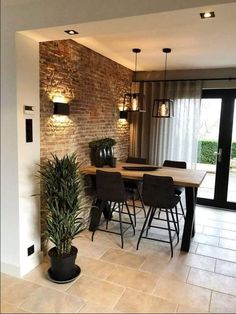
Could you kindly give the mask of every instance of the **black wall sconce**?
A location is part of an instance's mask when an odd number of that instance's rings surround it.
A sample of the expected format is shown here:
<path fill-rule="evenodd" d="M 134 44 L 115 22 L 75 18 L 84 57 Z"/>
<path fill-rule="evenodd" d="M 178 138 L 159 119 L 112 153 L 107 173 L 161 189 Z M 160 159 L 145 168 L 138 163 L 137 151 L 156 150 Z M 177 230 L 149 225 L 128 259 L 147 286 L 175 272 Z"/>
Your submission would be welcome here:
<path fill-rule="evenodd" d="M 56 115 L 69 115 L 70 111 L 70 109 L 68 103 L 54 102 L 54 110 L 53 114 Z"/>
<path fill-rule="evenodd" d="M 123 110 L 121 111 L 120 112 L 120 117 L 118 118 L 123 119 L 127 119 L 128 117 L 128 111 L 124 110 Z"/>

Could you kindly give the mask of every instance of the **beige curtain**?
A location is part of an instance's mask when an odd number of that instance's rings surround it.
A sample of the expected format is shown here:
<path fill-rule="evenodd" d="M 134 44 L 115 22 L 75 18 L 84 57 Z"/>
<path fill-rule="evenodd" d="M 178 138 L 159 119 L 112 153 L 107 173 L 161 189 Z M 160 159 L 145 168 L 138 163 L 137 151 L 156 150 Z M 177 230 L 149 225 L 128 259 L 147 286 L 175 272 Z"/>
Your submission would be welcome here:
<path fill-rule="evenodd" d="M 145 82 L 140 85 L 145 95 L 147 109 L 146 113 L 132 113 L 130 116 L 130 156 L 147 158 L 150 164 L 162 165 L 164 159 L 179 160 L 185 160 L 191 168 L 196 164 L 197 158 L 197 146 L 200 115 L 200 106 L 202 86 L 201 81 L 179 81 L 175 82 L 167 82 L 167 97 L 174 100 L 174 117 L 169 119 L 162 119 L 152 118 L 152 106 L 154 98 L 163 98 L 163 82 Z"/>

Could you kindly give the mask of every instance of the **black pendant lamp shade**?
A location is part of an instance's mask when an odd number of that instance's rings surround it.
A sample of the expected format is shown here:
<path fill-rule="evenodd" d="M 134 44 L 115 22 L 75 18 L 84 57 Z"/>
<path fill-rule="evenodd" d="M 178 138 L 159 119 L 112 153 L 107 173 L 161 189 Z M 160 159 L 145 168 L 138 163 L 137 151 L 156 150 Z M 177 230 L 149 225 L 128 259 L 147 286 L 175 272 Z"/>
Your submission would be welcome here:
<path fill-rule="evenodd" d="M 137 48 L 133 48 L 132 50 L 135 55 L 135 63 L 134 80 L 133 80 L 130 93 L 128 93 L 124 94 L 123 103 L 123 108 L 121 112 L 120 110 L 120 118 L 124 117 L 128 115 L 128 112 L 144 112 L 146 111 L 145 107 L 144 98 L 144 94 L 139 92 L 139 84 L 136 79 L 137 59 L 137 54 L 141 52 L 141 49 Z M 127 118 L 122 118 L 125 119 Z"/>
<path fill-rule="evenodd" d="M 166 97 L 166 80 L 167 60 L 167 54 L 171 52 L 171 49 L 169 48 L 164 48 L 163 51 L 166 55 L 165 58 L 165 62 L 164 81 L 164 85 L 163 98 L 155 99 L 154 100 L 153 104 L 152 117 L 159 118 L 169 118 L 174 116 L 174 111 L 173 100 L 170 99 Z"/>

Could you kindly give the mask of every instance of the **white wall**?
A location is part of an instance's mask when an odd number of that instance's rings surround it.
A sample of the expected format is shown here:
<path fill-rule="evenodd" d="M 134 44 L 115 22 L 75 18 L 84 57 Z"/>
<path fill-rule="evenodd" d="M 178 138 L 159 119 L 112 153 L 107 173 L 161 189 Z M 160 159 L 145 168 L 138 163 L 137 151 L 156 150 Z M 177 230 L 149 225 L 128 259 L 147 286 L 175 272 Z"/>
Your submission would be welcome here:
<path fill-rule="evenodd" d="M 34 194 L 39 194 L 39 183 L 36 178 L 39 162 L 40 164 L 40 121 L 39 98 L 39 44 L 36 42 L 20 34 L 16 34 L 16 49 L 17 53 L 16 57 L 17 77 L 17 100 L 18 122 L 18 160 L 19 208 L 20 243 L 20 274 L 22 275 L 40 263 L 40 215 L 39 196 L 31 196 Z M 33 142 L 26 143 L 25 136 L 25 119 L 33 119 Z M 33 106 L 34 110 L 34 115 L 24 114 L 24 105 Z M 28 257 L 26 249 L 32 245 L 35 245 L 35 253 Z"/>
<path fill-rule="evenodd" d="M 39 159 L 39 104 L 38 51 L 36 43 L 16 33 L 18 31 L 57 26 L 131 16 L 197 6 L 217 3 L 232 2 L 225 0 L 181 0 L 177 1 L 169 0 L 150 0 L 146 1 L 134 0 L 37 0 L 30 1 L 3 0 L 1 4 L 1 70 L 2 74 L 1 87 L 1 221 L 1 258 L 2 266 L 1 271 L 17 276 L 22 276 L 38 263 L 40 238 L 39 233 L 39 207 L 37 201 L 30 196 L 36 189 L 34 176 L 35 170 L 35 164 Z M 22 110 L 23 104 L 36 106 L 36 112 L 34 118 L 34 143 L 29 144 L 24 143 L 24 116 Z M 32 257 L 27 258 L 27 247 L 33 244 L 35 245 L 36 251 Z"/>

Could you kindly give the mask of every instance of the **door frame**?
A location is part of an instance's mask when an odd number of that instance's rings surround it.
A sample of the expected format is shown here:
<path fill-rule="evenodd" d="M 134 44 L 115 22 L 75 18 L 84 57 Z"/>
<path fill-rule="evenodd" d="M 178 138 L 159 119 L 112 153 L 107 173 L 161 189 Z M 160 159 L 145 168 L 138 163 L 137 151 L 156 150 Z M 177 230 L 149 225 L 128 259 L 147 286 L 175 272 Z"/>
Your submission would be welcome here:
<path fill-rule="evenodd" d="M 222 98 L 220 120 L 219 132 L 218 145 L 217 152 L 221 147 L 222 151 L 221 162 L 217 157 L 216 168 L 216 175 L 215 184 L 214 199 L 197 198 L 197 202 L 198 204 L 211 206 L 223 208 L 236 210 L 236 202 L 227 202 L 228 183 L 230 162 L 231 146 L 233 126 L 233 122 L 234 112 L 236 105 L 234 107 L 236 96 L 236 89 L 206 89 L 202 91 L 202 98 Z"/>

